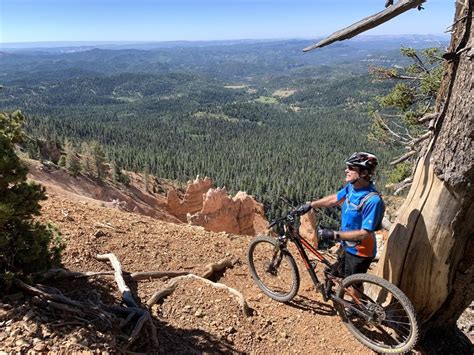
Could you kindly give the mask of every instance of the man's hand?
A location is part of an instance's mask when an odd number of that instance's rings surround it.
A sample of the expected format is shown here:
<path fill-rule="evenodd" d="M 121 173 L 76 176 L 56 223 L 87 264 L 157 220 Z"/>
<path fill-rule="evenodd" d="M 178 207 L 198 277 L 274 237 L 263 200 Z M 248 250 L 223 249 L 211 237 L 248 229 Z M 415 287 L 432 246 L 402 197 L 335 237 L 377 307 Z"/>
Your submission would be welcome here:
<path fill-rule="evenodd" d="M 296 213 L 299 215 L 303 215 L 310 211 L 312 208 L 311 204 L 309 203 L 299 206 L 296 210 Z"/>
<path fill-rule="evenodd" d="M 334 230 L 328 229 L 319 229 L 318 232 L 318 236 L 320 240 L 337 240 L 336 235 L 337 237 L 337 235 Z"/>

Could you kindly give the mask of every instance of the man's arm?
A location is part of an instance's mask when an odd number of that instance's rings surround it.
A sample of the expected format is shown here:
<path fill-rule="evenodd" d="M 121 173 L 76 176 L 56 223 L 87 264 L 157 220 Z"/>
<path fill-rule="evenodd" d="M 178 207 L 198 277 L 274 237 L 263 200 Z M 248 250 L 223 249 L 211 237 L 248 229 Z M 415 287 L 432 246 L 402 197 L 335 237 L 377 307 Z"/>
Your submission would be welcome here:
<path fill-rule="evenodd" d="M 366 238 L 372 234 L 370 231 L 363 229 L 351 231 L 336 231 L 329 229 L 321 229 L 317 232 L 322 240 L 333 240 L 354 241 L 358 241 L 362 240 Z"/>
<path fill-rule="evenodd" d="M 325 208 L 334 206 L 338 204 L 337 195 L 335 194 L 324 197 L 318 200 L 313 201 L 310 203 L 312 208 L 318 208 L 325 207 Z"/>
<path fill-rule="evenodd" d="M 349 241 L 358 241 L 362 240 L 371 235 L 371 232 L 368 231 L 364 229 L 360 229 L 362 230 L 346 231 L 340 231 L 336 232 L 339 237 L 340 240 Z"/>

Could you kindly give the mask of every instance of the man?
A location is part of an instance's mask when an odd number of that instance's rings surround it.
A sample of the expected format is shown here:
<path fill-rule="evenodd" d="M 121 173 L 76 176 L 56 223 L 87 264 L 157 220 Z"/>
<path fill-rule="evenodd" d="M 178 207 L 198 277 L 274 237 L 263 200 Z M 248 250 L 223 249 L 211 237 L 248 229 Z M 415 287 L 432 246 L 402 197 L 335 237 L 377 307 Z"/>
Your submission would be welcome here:
<path fill-rule="evenodd" d="M 335 231 L 328 229 L 319 229 L 318 236 L 323 240 L 333 240 L 340 241 L 345 253 L 340 260 L 338 267 L 339 276 L 345 277 L 357 273 L 366 273 L 376 253 L 376 242 L 374 231 L 380 227 L 384 212 L 384 204 L 372 181 L 378 159 L 373 154 L 362 152 L 352 154 L 346 162 L 345 177 L 346 185 L 335 194 L 312 202 L 306 206 L 308 210 L 312 208 L 329 207 L 342 204 L 342 214 L 341 231 Z"/>

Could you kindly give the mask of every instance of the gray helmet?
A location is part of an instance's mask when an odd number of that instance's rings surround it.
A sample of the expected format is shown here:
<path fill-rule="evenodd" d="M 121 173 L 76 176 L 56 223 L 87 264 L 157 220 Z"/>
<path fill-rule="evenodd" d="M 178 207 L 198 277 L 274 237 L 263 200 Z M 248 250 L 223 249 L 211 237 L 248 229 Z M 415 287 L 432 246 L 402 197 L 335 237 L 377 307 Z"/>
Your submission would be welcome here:
<path fill-rule="evenodd" d="M 346 163 L 347 166 L 356 167 L 362 170 L 367 170 L 370 176 L 374 173 L 375 169 L 378 164 L 378 161 L 376 156 L 370 153 L 362 152 L 353 153 L 347 160 Z"/>

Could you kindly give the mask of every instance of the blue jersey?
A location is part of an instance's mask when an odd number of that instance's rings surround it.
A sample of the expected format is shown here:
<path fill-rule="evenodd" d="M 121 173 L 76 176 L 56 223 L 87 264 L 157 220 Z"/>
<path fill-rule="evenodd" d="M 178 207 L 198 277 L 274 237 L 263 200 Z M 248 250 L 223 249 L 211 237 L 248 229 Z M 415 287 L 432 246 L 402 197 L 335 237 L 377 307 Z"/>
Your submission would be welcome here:
<path fill-rule="evenodd" d="M 343 201 L 342 208 L 342 212 L 341 231 L 350 231 L 364 229 L 372 233 L 366 238 L 360 241 L 355 242 L 349 241 L 343 241 L 342 244 L 346 252 L 355 255 L 365 257 L 374 257 L 376 254 L 376 242 L 374 232 L 381 223 L 384 211 L 384 205 L 383 201 L 379 195 L 374 195 L 367 200 L 361 208 L 358 207 L 364 197 L 371 192 L 377 192 L 373 183 L 366 187 L 355 189 L 351 183 L 347 183 L 337 194 L 337 199 L 339 202 Z"/>

